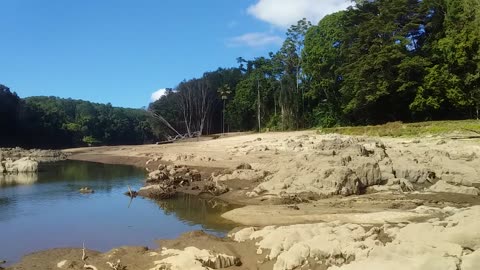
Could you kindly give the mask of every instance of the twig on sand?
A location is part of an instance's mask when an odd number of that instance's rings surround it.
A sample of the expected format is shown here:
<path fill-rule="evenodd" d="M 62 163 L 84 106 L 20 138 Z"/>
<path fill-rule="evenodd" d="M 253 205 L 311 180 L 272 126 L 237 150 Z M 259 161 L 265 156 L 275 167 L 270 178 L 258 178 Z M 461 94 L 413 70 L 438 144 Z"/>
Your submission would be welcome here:
<path fill-rule="evenodd" d="M 126 269 L 124 265 L 123 267 L 119 258 L 116 263 L 107 262 L 107 265 L 114 270 L 122 270 Z"/>
<path fill-rule="evenodd" d="M 82 260 L 84 263 L 84 264 L 83 268 L 93 270 L 98 270 L 98 268 L 92 265 L 88 265 L 86 262 L 86 260 L 88 257 L 86 256 L 85 247 L 85 243 L 83 243 L 82 252 Z"/>
<path fill-rule="evenodd" d="M 85 250 L 85 244 L 83 241 L 82 252 L 82 261 L 85 261 L 87 258 Z"/>

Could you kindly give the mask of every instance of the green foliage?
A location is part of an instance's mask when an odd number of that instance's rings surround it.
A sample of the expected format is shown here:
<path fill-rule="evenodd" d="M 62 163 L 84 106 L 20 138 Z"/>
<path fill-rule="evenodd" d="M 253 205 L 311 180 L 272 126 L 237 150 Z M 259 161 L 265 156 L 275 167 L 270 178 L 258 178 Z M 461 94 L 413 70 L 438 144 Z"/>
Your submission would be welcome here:
<path fill-rule="evenodd" d="M 323 134 L 330 133 L 334 133 L 350 135 L 380 136 L 399 137 L 413 137 L 421 135 L 436 135 L 456 133 L 460 132 L 464 133 L 473 131 L 480 132 L 480 122 L 476 120 L 463 120 L 459 121 L 432 121 L 412 123 L 402 123 L 401 121 L 391 122 L 385 124 L 372 126 L 352 126 L 328 128 L 323 128 L 318 131 Z"/>
<path fill-rule="evenodd" d="M 9 92 L 5 86 L 1 91 L 0 102 L 8 102 L 9 106 L 0 106 L 0 108 L 8 109 L 8 113 L 0 113 L 0 120 L 8 115 L 9 119 L 1 128 L 10 126 L 1 136 L 10 138 L 0 140 L 1 146 L 15 146 L 49 148 L 72 147 L 76 146 L 104 144 L 108 145 L 125 144 L 138 144 L 156 140 L 148 120 L 148 116 L 146 111 L 135 109 L 116 108 L 108 104 L 98 104 L 80 100 L 64 99 L 53 97 L 31 97 L 20 100 L 16 94 Z"/>
<path fill-rule="evenodd" d="M 288 130 L 314 126 L 329 127 L 347 124 L 377 124 L 394 121 L 412 121 L 436 119 L 454 119 L 474 117 L 480 114 L 480 2 L 476 0 L 378 0 L 374 1 L 351 1 L 355 7 L 325 16 L 317 25 L 312 26 L 305 18 L 288 28 L 285 40 L 278 52 L 249 60 L 238 58 L 240 75 L 234 83 L 229 85 L 233 92 L 227 103 L 227 124 L 234 130 L 253 130 L 263 126 L 270 130 Z"/>
<path fill-rule="evenodd" d="M 82 141 L 88 145 L 89 146 L 93 146 L 101 143 L 100 141 L 96 139 L 92 136 L 86 136 L 82 138 Z"/>
<path fill-rule="evenodd" d="M 289 130 L 313 127 L 335 127 L 341 125 L 374 125 L 388 122 L 478 118 L 480 113 L 480 0 L 361 0 L 351 2 L 354 7 L 324 17 L 318 24 L 313 25 L 304 18 L 287 30 L 285 40 L 278 51 L 269 53 L 268 57 L 259 57 L 249 60 L 238 58 L 239 68 L 219 69 L 179 83 L 175 89 L 169 89 L 164 96 L 149 105 L 149 111 L 162 117 L 161 122 L 148 117 L 145 111 L 125 109 L 86 102 L 46 97 L 20 99 L 6 87 L 0 85 L 0 124 L 10 130 L 0 134 L 2 141 L 8 144 L 15 141 L 15 134 L 37 134 L 32 138 L 22 138 L 26 145 L 37 145 L 44 142 L 54 145 L 82 145 L 94 138 L 104 144 L 142 143 L 156 137 L 172 135 L 173 131 L 184 134 L 199 131 L 205 134 L 222 132 L 223 126 L 228 130 Z M 388 130 L 395 130 L 396 125 L 389 125 Z"/>

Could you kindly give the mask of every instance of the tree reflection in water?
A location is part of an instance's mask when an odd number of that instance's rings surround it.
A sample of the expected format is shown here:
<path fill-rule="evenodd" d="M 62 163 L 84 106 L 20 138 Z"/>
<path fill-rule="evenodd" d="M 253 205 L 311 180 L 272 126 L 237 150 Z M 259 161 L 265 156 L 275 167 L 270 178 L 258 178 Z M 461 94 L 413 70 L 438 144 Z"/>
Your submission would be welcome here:
<path fill-rule="evenodd" d="M 202 225 L 203 228 L 208 231 L 218 231 L 226 233 L 238 225 L 221 217 L 222 214 L 240 206 L 229 204 L 215 198 L 204 198 L 192 195 L 180 193 L 176 198 L 167 200 L 156 201 L 157 205 L 164 211 L 165 215 L 175 215 L 177 218 L 190 225 Z"/>

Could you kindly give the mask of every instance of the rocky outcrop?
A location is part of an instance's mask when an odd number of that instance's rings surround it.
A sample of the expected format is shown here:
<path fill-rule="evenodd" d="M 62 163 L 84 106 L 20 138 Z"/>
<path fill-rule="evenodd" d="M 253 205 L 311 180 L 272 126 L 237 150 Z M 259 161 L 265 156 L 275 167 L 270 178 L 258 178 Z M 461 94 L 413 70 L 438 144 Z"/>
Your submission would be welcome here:
<path fill-rule="evenodd" d="M 54 150 L 32 149 L 25 149 L 17 147 L 15 148 L 0 148 L 0 159 L 4 159 L 9 158 L 13 160 L 16 160 L 27 157 L 35 161 L 40 162 L 50 162 L 64 160 L 68 157 L 68 154 L 58 150 Z"/>
<path fill-rule="evenodd" d="M 422 206 L 410 211 L 417 214 L 426 213 L 443 218 L 432 218 L 422 222 L 402 223 L 386 222 L 380 225 L 370 226 L 363 225 L 365 220 L 360 220 L 354 223 L 342 223 L 338 221 L 327 223 L 299 224 L 286 226 L 269 226 L 262 228 L 245 228 L 229 235 L 235 242 L 242 242 L 253 241 L 257 248 L 257 254 L 266 255 L 265 260 L 271 261 L 274 270 L 301 269 L 324 269 L 347 270 L 376 269 L 413 269 L 417 270 L 480 269 L 480 234 L 477 228 L 480 226 L 480 207 L 460 208 L 447 207 L 443 208 L 434 208 Z M 389 215 L 395 216 L 401 213 L 391 211 Z"/>
<path fill-rule="evenodd" d="M 66 159 L 67 155 L 60 151 L 52 150 L 40 150 L 36 149 L 28 150 L 16 147 L 18 148 L 0 148 L 0 183 L 9 185 L 12 184 L 31 184 L 37 181 L 37 174 L 39 162 L 48 162 Z"/>
<path fill-rule="evenodd" d="M 167 258 L 155 262 L 155 267 L 149 270 L 176 269 L 189 269 L 193 270 L 214 269 L 222 269 L 234 266 L 238 266 L 243 265 L 238 257 L 223 254 L 215 253 L 211 251 L 194 247 L 187 247 L 183 250 L 173 249 L 169 249 L 163 248 L 161 252 L 161 256 L 166 256 Z"/>
<path fill-rule="evenodd" d="M 249 195 L 250 197 L 264 193 L 275 194 L 293 194 L 305 192 L 322 195 L 345 195 L 345 196 L 364 193 L 367 187 L 380 184 L 383 180 L 381 162 L 386 163 L 390 162 L 383 143 L 372 140 L 367 141 L 359 138 L 346 137 L 346 138 L 335 137 L 333 140 L 323 140 L 319 143 L 309 143 L 312 150 L 309 154 L 305 154 L 292 158 L 292 161 L 282 165 L 277 171 L 265 177 L 265 181 L 255 188 Z"/>
<path fill-rule="evenodd" d="M 32 159 L 28 157 L 24 157 L 14 161 L 14 160 L 8 158 L 4 161 L 2 161 L 4 172 L 5 173 L 13 174 L 31 172 L 37 172 L 38 168 L 38 162 L 33 160 Z"/>
<path fill-rule="evenodd" d="M 201 181 L 201 175 L 198 170 L 188 168 L 187 166 L 171 165 L 168 166 L 160 164 L 157 169 L 149 173 L 145 183 L 145 186 L 139 189 L 138 194 L 140 196 L 156 199 L 167 199 L 177 195 L 176 188 L 190 186 L 194 182 Z"/>

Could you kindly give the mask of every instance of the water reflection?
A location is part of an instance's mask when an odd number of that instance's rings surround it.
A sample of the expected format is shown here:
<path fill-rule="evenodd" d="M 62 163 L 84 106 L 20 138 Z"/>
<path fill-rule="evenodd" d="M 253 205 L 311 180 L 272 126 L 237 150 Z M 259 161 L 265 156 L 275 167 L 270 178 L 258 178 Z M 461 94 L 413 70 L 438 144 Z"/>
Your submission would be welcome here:
<path fill-rule="evenodd" d="M 220 217 L 221 214 L 238 207 L 213 198 L 211 199 L 206 199 L 196 196 L 185 194 L 180 194 L 177 198 L 168 200 L 158 201 L 155 203 L 163 210 L 166 215 L 174 215 L 179 219 L 191 225 L 201 224 L 202 228 L 208 231 L 214 231 L 227 232 L 235 227 L 235 224 Z"/>
<path fill-rule="evenodd" d="M 44 249 L 63 247 L 80 247 L 84 241 L 89 248 L 105 252 L 112 248 L 124 245 L 138 245 L 156 247 L 155 239 L 174 238 L 187 231 L 203 229 L 221 236 L 236 226 L 220 218 L 218 215 L 234 207 L 224 203 L 183 195 L 173 200 L 158 202 L 136 197 L 129 206 L 130 197 L 123 195 L 128 186 L 138 190 L 143 184 L 145 171 L 134 167 L 74 161 L 42 164 L 36 178 L 30 178 L 2 180 L 0 187 L 0 256 L 10 262 L 18 261 L 25 254 Z M 94 194 L 79 194 L 79 188 L 87 186 L 95 190 Z M 30 183 L 20 185 L 17 183 Z"/>
<path fill-rule="evenodd" d="M 14 186 L 17 185 L 29 185 L 33 184 L 38 181 L 38 177 L 37 173 L 28 173 L 8 174 L 1 174 L 0 172 L 0 187 Z"/>

